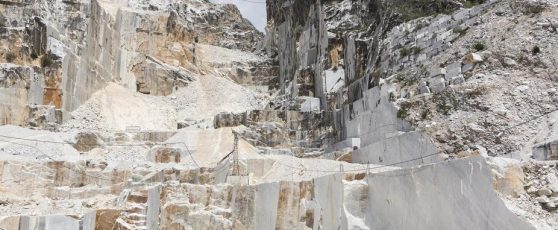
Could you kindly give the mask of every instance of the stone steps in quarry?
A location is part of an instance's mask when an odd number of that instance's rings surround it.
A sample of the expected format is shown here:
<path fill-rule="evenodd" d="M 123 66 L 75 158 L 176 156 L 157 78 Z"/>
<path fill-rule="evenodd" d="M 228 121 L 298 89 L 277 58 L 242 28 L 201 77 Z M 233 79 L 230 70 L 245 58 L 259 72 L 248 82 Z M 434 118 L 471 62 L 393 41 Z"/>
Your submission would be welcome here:
<path fill-rule="evenodd" d="M 145 226 L 151 221 L 147 214 L 151 208 L 168 218 L 157 220 L 159 228 L 168 229 L 178 223 L 182 223 L 199 228 L 226 228 L 232 224 L 231 220 L 241 220 L 241 227 L 249 229 L 290 228 L 375 229 L 379 228 L 400 229 L 430 229 L 435 226 L 447 226 L 458 229 L 482 229 L 487 226 L 498 226 L 504 229 L 529 229 L 528 225 L 520 220 L 508 210 L 492 189 L 490 168 L 480 157 L 422 166 L 405 169 L 395 169 L 379 173 L 357 173 L 353 175 L 335 173 L 310 180 L 276 182 L 242 186 L 230 185 L 209 185 L 181 184 L 165 186 L 159 191 L 155 192 L 153 196 L 165 200 L 169 199 L 169 203 L 151 204 L 145 194 L 132 199 L 128 196 L 128 202 L 134 204 L 127 210 L 123 210 L 115 221 L 121 229 L 152 229 Z M 65 226 L 69 229 L 90 224 L 90 214 L 82 217 L 34 216 L 7 217 L 2 219 L 2 225 L 9 228 L 9 223 L 29 224 L 27 230 L 44 223 L 47 228 Z M 208 215 L 217 220 L 211 223 L 197 217 Z M 499 218 L 483 218 L 486 216 L 496 216 Z M 183 219 L 184 214 L 190 217 Z"/>
<path fill-rule="evenodd" d="M 558 3 L 554 0 L 472 0 L 381 1 L 377 0 L 267 0 L 260 8 L 268 14 L 265 34 L 257 30 L 233 4 L 218 4 L 202 0 L 157 1 L 145 0 L 104 0 L 66 1 L 27 0 L 23 1 L 0 1 L 0 230 L 12 230 L 273 229 L 558 229 L 558 170 L 556 148 L 558 141 L 555 71 L 557 64 Z"/>
<path fill-rule="evenodd" d="M 149 199 L 149 193 L 154 194 L 153 189 L 142 189 L 126 190 L 122 191 L 121 196 L 126 204 L 127 208 L 120 213 L 116 220 L 115 227 L 117 229 L 128 229 L 132 230 L 151 229 L 147 226 L 153 226 L 154 219 L 152 215 L 153 211 L 149 207 L 149 202 L 153 202 L 153 194 L 151 199 Z M 147 215 L 152 214 L 149 216 Z"/>

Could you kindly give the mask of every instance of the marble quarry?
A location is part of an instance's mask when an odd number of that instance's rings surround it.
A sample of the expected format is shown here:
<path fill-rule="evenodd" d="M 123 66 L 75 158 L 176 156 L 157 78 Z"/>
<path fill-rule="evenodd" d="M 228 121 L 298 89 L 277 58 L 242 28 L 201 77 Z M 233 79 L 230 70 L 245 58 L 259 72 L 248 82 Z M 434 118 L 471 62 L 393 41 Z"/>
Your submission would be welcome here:
<path fill-rule="evenodd" d="M 241 1 L 236 4 L 266 4 L 267 20 L 265 32 L 258 31 L 240 12 L 236 5 L 204 0 L 0 0 L 0 229 L 7 230 L 274 229 L 558 229 L 558 106 L 556 77 L 558 18 L 558 3 L 554 0 L 420 0 L 268 0 L 263 2 Z"/>

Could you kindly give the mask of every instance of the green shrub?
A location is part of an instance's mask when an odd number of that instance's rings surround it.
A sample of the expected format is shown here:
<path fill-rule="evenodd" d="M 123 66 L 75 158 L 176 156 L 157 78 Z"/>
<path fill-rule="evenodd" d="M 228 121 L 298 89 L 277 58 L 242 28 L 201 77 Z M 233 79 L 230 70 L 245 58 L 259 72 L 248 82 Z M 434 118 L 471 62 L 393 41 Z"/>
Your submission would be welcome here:
<path fill-rule="evenodd" d="M 404 21 L 408 21 L 419 18 L 441 14 L 451 15 L 452 12 L 459 9 L 459 6 L 456 4 L 447 4 L 452 1 L 445 0 L 416 0 L 410 1 L 391 1 L 394 3 L 390 7 L 392 11 L 398 13 L 398 18 Z M 482 2 L 485 0 L 469 0 L 468 1 Z M 466 0 L 458 0 L 462 2 Z"/>
<path fill-rule="evenodd" d="M 422 23 L 421 23 L 417 24 L 417 25 L 414 30 L 415 32 L 425 27 L 426 26 Z"/>
<path fill-rule="evenodd" d="M 336 65 L 332 67 L 332 69 L 335 73 L 338 69 L 338 66 Z"/>
<path fill-rule="evenodd" d="M 405 108 L 400 108 L 397 113 L 397 117 L 401 119 L 403 119 L 409 116 L 409 113 L 407 109 Z"/>
<path fill-rule="evenodd" d="M 40 62 L 42 68 L 43 66 L 43 68 L 51 66 L 53 63 L 52 59 L 46 54 L 42 56 Z"/>
<path fill-rule="evenodd" d="M 459 34 L 459 36 L 461 36 L 465 35 L 468 29 L 469 28 L 455 28 L 454 27 L 453 32 Z"/>
<path fill-rule="evenodd" d="M 6 26 L 5 23 L 5 18 L 1 12 L 0 15 L 0 27 L 5 27 Z"/>
<path fill-rule="evenodd" d="M 477 5 L 481 4 L 485 1 L 481 0 L 466 0 L 463 4 L 464 8 L 470 8 Z"/>
<path fill-rule="evenodd" d="M 38 57 L 37 53 L 33 51 L 30 55 L 30 57 L 34 60 L 38 58 Z"/>
<path fill-rule="evenodd" d="M 6 61 L 11 63 L 12 62 L 17 58 L 15 54 L 13 52 L 9 51 L 6 54 L 5 52 L 5 57 Z"/>
<path fill-rule="evenodd" d="M 481 42 L 478 42 L 474 44 L 473 47 L 476 51 L 481 51 L 486 49 L 486 48 L 485 44 Z"/>
<path fill-rule="evenodd" d="M 411 50 L 413 50 L 413 54 L 416 55 L 420 54 L 421 53 L 423 49 L 420 47 L 416 46 Z"/>
<path fill-rule="evenodd" d="M 430 110 L 428 109 L 426 109 L 421 112 L 421 117 L 423 120 L 428 118 L 429 114 L 430 114 Z"/>
<path fill-rule="evenodd" d="M 539 14 L 545 10 L 546 9 L 545 5 L 541 4 L 531 4 L 526 7 L 526 9 L 527 13 L 534 14 Z"/>
<path fill-rule="evenodd" d="M 410 55 L 410 50 L 404 47 L 399 50 L 400 51 L 400 55 L 401 57 L 405 57 L 409 55 Z"/>
<path fill-rule="evenodd" d="M 535 45 L 532 49 L 532 53 L 535 55 L 536 55 L 541 52 L 541 51 L 540 47 L 536 46 Z"/>
<path fill-rule="evenodd" d="M 380 82 L 382 72 L 381 68 L 376 68 L 373 72 L 371 76 L 372 78 L 372 82 L 374 86 L 378 86 Z"/>

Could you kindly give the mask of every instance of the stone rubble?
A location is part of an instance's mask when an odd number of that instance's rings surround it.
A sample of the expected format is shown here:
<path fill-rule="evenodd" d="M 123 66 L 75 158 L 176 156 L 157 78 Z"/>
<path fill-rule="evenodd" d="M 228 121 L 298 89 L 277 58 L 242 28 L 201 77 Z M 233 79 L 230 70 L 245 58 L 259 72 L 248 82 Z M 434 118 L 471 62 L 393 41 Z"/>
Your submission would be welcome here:
<path fill-rule="evenodd" d="M 514 212 L 528 220 L 535 225 L 540 225 L 539 229 L 554 229 L 558 227 L 558 211 L 556 206 L 557 202 L 558 180 L 558 173 L 556 167 L 556 162 L 552 161 L 546 162 L 529 162 L 523 163 L 515 162 L 509 165 L 512 167 L 502 171 L 511 173 L 510 169 L 514 167 L 513 171 L 522 172 L 519 174 L 515 173 L 498 179 L 499 184 L 508 184 L 513 181 L 522 181 L 519 183 L 515 183 L 515 189 L 513 194 L 506 192 L 500 188 L 495 188 L 505 195 L 504 199 L 509 207 L 513 207 Z"/>

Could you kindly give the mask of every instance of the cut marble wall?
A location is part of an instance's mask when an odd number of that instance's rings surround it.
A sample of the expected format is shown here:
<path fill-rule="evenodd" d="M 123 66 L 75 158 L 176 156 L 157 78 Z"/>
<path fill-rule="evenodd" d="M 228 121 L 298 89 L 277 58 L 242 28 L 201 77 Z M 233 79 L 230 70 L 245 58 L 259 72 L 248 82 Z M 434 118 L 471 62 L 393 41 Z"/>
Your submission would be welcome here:
<path fill-rule="evenodd" d="M 161 192 L 161 187 L 159 186 L 155 186 L 155 187 L 148 189 L 147 208 L 147 216 L 146 214 L 147 222 L 147 229 L 156 229 L 159 225 L 160 212 Z"/>
<path fill-rule="evenodd" d="M 0 228 L 7 230 L 32 230 L 36 229 L 53 230 L 95 230 L 95 213 L 94 211 L 78 217 L 67 215 L 57 215 L 35 216 L 20 216 L 0 217 Z"/>
<path fill-rule="evenodd" d="M 30 110 L 28 105 L 42 104 L 42 91 L 43 87 L 32 67 L 20 66 L 8 63 L 2 63 L 0 66 L 0 124 L 10 124 L 25 125 L 29 116 Z"/>
<path fill-rule="evenodd" d="M 390 85 L 384 85 L 381 87 L 375 87 L 363 92 L 363 97 L 350 104 L 344 106 L 335 113 L 336 118 L 337 136 L 344 140 L 354 138 L 359 138 L 360 142 L 359 149 L 352 152 L 352 162 L 365 163 L 382 164 L 387 165 L 402 162 L 407 162 L 397 166 L 406 167 L 427 163 L 438 162 L 440 158 L 437 154 L 437 149 L 429 137 L 413 130 L 410 124 L 397 117 L 398 110 L 389 99 Z"/>
<path fill-rule="evenodd" d="M 467 159 L 377 174 L 372 174 L 366 177 L 369 185 L 368 196 L 367 215 L 364 220 L 371 229 L 482 229 L 488 228 L 495 229 L 535 229 L 506 208 L 505 205 L 492 188 L 491 170 L 482 157 L 476 157 Z"/>
<path fill-rule="evenodd" d="M 325 87 L 326 91 L 324 92 L 328 93 L 337 92 L 340 88 L 344 86 L 345 80 L 345 73 L 344 69 L 339 69 L 337 70 L 326 70 L 325 73 Z"/>
<path fill-rule="evenodd" d="M 171 186 L 163 188 L 167 197 L 162 205 L 166 219 L 158 228 L 167 228 L 171 226 L 179 226 L 183 228 L 202 226 L 196 220 L 201 213 L 193 210 L 203 210 L 212 221 L 203 223 L 203 227 L 211 229 L 228 226 L 249 229 L 353 229 L 358 226 L 362 229 L 484 229 L 487 225 L 494 229 L 535 229 L 509 211 L 492 188 L 490 169 L 482 157 L 476 157 L 453 161 L 360 176 L 358 180 L 344 180 L 342 173 L 319 177 L 311 181 L 270 183 L 246 186 L 226 185 L 203 187 L 192 185 Z M 219 202 L 218 197 L 229 197 L 226 202 Z M 187 201 L 180 204 L 182 208 L 174 208 L 180 201 Z M 209 200 L 209 203 L 200 203 L 201 200 Z"/>
<path fill-rule="evenodd" d="M 270 46 L 278 50 L 279 71 L 281 92 L 289 99 L 294 100 L 300 96 L 299 90 L 293 88 L 298 86 L 297 78 L 297 74 L 301 74 L 304 69 L 311 71 L 314 77 L 312 91 L 311 95 L 320 99 L 320 107 L 323 108 L 326 102 L 326 92 L 327 94 L 326 82 L 325 67 L 321 60 L 327 55 L 328 39 L 327 29 L 325 23 L 324 13 L 320 1 L 310 0 L 312 1 L 302 1 L 291 3 L 278 0 L 277 4 L 285 6 L 278 8 L 272 4 L 268 5 L 268 14 L 271 18 L 275 17 L 277 25 L 272 27 L 270 32 L 278 39 L 270 39 L 267 49 L 271 50 Z M 299 20 L 302 16 L 306 20 Z"/>

